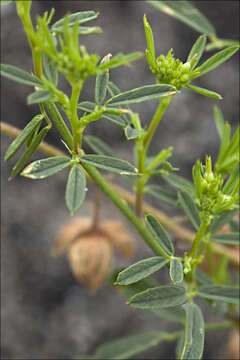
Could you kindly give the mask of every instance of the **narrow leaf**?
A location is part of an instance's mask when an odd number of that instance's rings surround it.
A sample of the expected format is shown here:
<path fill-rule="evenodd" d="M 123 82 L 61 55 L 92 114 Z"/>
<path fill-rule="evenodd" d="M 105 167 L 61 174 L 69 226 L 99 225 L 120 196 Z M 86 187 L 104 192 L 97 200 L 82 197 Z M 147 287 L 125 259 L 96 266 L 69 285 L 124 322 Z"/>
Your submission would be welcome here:
<path fill-rule="evenodd" d="M 162 175 L 163 179 L 168 183 L 173 186 L 183 191 L 185 191 L 189 193 L 190 194 L 194 194 L 195 192 L 194 184 L 188 180 L 183 177 L 179 175 L 173 174 L 170 174 L 166 175 Z"/>
<path fill-rule="evenodd" d="M 159 286 L 161 287 L 156 287 L 142 292 L 135 295 L 130 299 L 128 303 L 135 308 L 144 309 L 152 309 L 172 307 L 183 304 L 187 301 L 187 298 L 184 287 L 172 286 Z"/>
<path fill-rule="evenodd" d="M 213 36 L 216 35 L 215 30 L 213 26 L 205 16 L 193 5 L 189 1 L 183 0 L 179 1 L 165 0 L 147 0 L 147 2 L 154 6 L 158 9 L 171 16 L 181 21 L 195 30 L 201 33 L 206 34 L 209 36 Z"/>
<path fill-rule="evenodd" d="M 204 346 L 204 320 L 200 308 L 196 304 L 192 304 L 188 303 L 186 310 L 186 316 L 185 335 L 184 344 L 182 353 L 180 357 L 181 360 L 190 360 L 195 359 L 193 360 L 198 360 L 202 359 L 202 357 Z"/>
<path fill-rule="evenodd" d="M 49 102 L 48 102 L 43 105 L 49 114 L 52 120 L 55 125 L 66 143 L 70 149 L 73 149 L 73 138 L 67 126 L 57 108 L 56 105 Z"/>
<path fill-rule="evenodd" d="M 149 185 L 145 187 L 145 192 L 160 200 L 170 204 L 171 205 L 175 206 L 177 201 L 177 195 L 176 191 L 170 190 L 172 189 L 165 188 L 161 186 L 157 185 Z"/>
<path fill-rule="evenodd" d="M 81 206 L 85 198 L 86 190 L 86 178 L 84 172 L 80 166 L 73 166 L 70 171 L 67 183 L 65 197 L 67 206 L 72 216 L 73 215 L 74 215 Z"/>
<path fill-rule="evenodd" d="M 239 304 L 239 288 L 236 287 L 226 286 L 207 285 L 198 288 L 197 293 L 200 296 L 204 298 L 211 299 L 219 301 L 227 302 L 228 303 Z"/>
<path fill-rule="evenodd" d="M 81 11 L 83 12 L 79 12 L 69 15 L 69 26 L 75 26 L 73 25 L 77 22 L 80 24 L 90 21 L 97 18 L 99 14 L 98 12 L 92 11 Z M 64 24 L 64 18 L 62 18 L 52 25 L 52 31 L 55 31 L 60 29 L 63 28 Z"/>
<path fill-rule="evenodd" d="M 119 273 L 117 279 L 116 283 L 119 285 L 128 285 L 136 282 L 142 279 L 147 277 L 155 272 L 159 270 L 167 264 L 167 262 L 163 257 L 155 256 L 157 257 L 153 257 L 145 259 L 144 259 L 130 266 L 124 270 Z"/>
<path fill-rule="evenodd" d="M 197 231 L 200 225 L 200 218 L 199 211 L 195 203 L 192 198 L 188 193 L 183 191 L 178 193 L 178 197 L 179 203 L 181 207 L 185 213 L 196 231 Z"/>
<path fill-rule="evenodd" d="M 43 68 L 47 78 L 55 87 L 57 87 L 58 81 L 58 72 L 56 66 L 54 66 L 51 60 L 48 55 L 44 53 L 43 56 Z"/>
<path fill-rule="evenodd" d="M 147 226 L 149 229 L 159 242 L 165 251 L 169 255 L 173 255 L 174 253 L 174 248 L 170 238 L 168 234 L 160 223 L 157 219 L 157 218 L 150 214 L 145 216 L 145 219 Z"/>
<path fill-rule="evenodd" d="M 217 218 L 214 219 L 211 224 L 210 228 L 210 232 L 213 234 L 219 231 L 222 227 L 230 222 L 235 214 L 236 214 L 237 210 L 235 209 L 233 210 L 228 212 L 221 215 Z"/>
<path fill-rule="evenodd" d="M 187 89 L 188 87 L 189 89 L 194 91 L 195 92 L 205 96 L 217 99 L 222 99 L 222 96 L 219 94 L 213 91 L 203 88 L 193 85 L 187 85 Z"/>
<path fill-rule="evenodd" d="M 155 52 L 154 39 L 153 35 L 152 30 L 147 20 L 146 15 L 144 15 L 144 22 L 145 34 L 147 43 L 147 47 L 153 58 L 155 58 Z"/>
<path fill-rule="evenodd" d="M 102 104 L 106 96 L 107 86 L 109 78 L 109 72 L 107 71 L 101 71 L 103 72 L 99 72 L 96 77 L 95 92 L 95 100 L 96 104 Z"/>
<path fill-rule="evenodd" d="M 53 98 L 53 94 L 50 91 L 46 90 L 38 90 L 31 94 L 27 97 L 27 101 L 28 105 L 44 102 L 52 98 Z"/>
<path fill-rule="evenodd" d="M 200 285 L 208 285 L 213 284 L 213 282 L 211 278 L 208 274 L 201 270 L 197 268 L 195 272 L 195 277 L 197 281 Z"/>
<path fill-rule="evenodd" d="M 200 59 L 204 51 L 207 39 L 205 34 L 201 35 L 201 37 L 200 35 L 194 44 L 188 56 L 187 61 L 191 63 L 191 69 L 193 70 L 196 66 Z"/>
<path fill-rule="evenodd" d="M 46 135 L 49 130 L 49 127 L 47 126 L 44 128 L 43 128 L 27 149 L 20 158 L 17 163 L 13 168 L 10 177 L 12 180 L 23 167 L 30 158 L 34 153 L 37 149 L 39 145 Z"/>
<path fill-rule="evenodd" d="M 1 69 L 0 71 L 1 75 L 12 80 L 20 83 L 25 85 L 41 87 L 43 86 L 43 84 L 41 80 L 35 76 L 17 67 L 10 65 L 5 64 L 1 64 Z"/>
<path fill-rule="evenodd" d="M 170 85 L 161 84 L 159 85 L 148 85 L 127 91 L 114 96 L 108 100 L 106 104 L 110 104 L 115 106 L 118 105 L 130 104 L 153 100 L 156 99 L 160 99 L 160 97 L 168 96 L 176 92 L 176 88 Z"/>
<path fill-rule="evenodd" d="M 176 306 L 174 307 L 168 308 L 164 308 L 151 310 L 156 316 L 160 318 L 171 322 L 184 323 L 185 319 L 185 312 L 182 306 Z"/>
<path fill-rule="evenodd" d="M 160 331 L 150 331 L 145 333 L 135 335 L 127 336 L 105 344 L 101 345 L 97 350 L 95 357 L 95 359 L 109 359 L 113 360 L 128 359 L 159 344 L 164 338 L 164 333 Z"/>
<path fill-rule="evenodd" d="M 96 154 L 101 155 L 110 156 L 114 156 L 114 154 L 111 148 L 104 142 L 99 138 L 95 136 L 89 135 L 84 137 L 84 140 L 87 144 Z"/>
<path fill-rule="evenodd" d="M 18 151 L 28 138 L 34 130 L 35 129 L 36 129 L 41 122 L 43 118 L 42 115 L 36 115 L 26 126 L 10 145 L 5 155 L 5 156 L 4 160 L 8 160 Z"/>
<path fill-rule="evenodd" d="M 216 127 L 221 140 L 223 138 L 224 130 L 225 127 L 224 120 L 222 112 L 218 106 L 214 105 L 213 111 L 214 113 L 214 118 Z"/>
<path fill-rule="evenodd" d="M 182 282 L 183 280 L 183 268 L 182 264 L 179 260 L 175 259 L 171 259 L 170 262 L 170 270 L 169 272 L 171 280 L 172 281 L 174 285 Z"/>
<path fill-rule="evenodd" d="M 127 65 L 131 62 L 135 61 L 141 58 L 144 55 L 140 52 L 133 52 L 135 53 L 128 54 L 126 55 L 122 53 L 119 53 L 114 56 L 108 61 L 101 63 L 98 68 L 99 70 L 103 70 L 119 67 L 117 66 Z"/>
<path fill-rule="evenodd" d="M 21 175 L 22 175 L 28 178 L 35 179 L 42 179 L 52 175 L 64 169 L 65 168 L 70 166 L 71 162 L 70 158 L 63 156 L 55 156 L 48 158 L 44 159 L 35 161 L 27 166 L 22 172 Z"/>
<path fill-rule="evenodd" d="M 199 73 L 196 77 L 202 76 L 203 75 L 213 70 L 229 59 L 239 50 L 239 46 L 232 46 L 220 51 L 211 57 L 202 64 L 198 69 Z"/>
<path fill-rule="evenodd" d="M 101 169 L 115 173 L 122 175 L 138 175 L 137 170 L 134 166 L 127 162 L 127 161 L 112 157 L 108 156 L 90 154 L 88 155 L 83 155 L 80 160 L 82 163 L 86 163 L 94 166 Z"/>
<path fill-rule="evenodd" d="M 88 101 L 84 101 L 84 102 L 79 103 L 77 106 L 78 109 L 88 112 L 93 112 L 95 110 L 96 106 L 96 104 L 92 102 Z"/>
<path fill-rule="evenodd" d="M 240 236 L 238 232 L 234 232 L 236 233 L 227 233 L 217 234 L 213 236 L 212 235 L 210 239 L 212 242 L 219 243 L 220 243 L 228 245 L 239 245 L 240 243 Z"/>

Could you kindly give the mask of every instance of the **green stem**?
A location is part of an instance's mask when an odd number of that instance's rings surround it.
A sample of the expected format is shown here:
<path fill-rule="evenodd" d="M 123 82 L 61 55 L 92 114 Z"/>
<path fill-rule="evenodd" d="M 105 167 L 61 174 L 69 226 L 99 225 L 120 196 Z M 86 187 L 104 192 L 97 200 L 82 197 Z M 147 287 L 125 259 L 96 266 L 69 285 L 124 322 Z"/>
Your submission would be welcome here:
<path fill-rule="evenodd" d="M 202 222 L 199 228 L 195 238 L 193 242 L 192 248 L 191 249 L 189 253 L 189 257 L 195 258 L 197 251 L 202 239 L 207 231 L 209 224 L 205 222 Z"/>
<path fill-rule="evenodd" d="M 144 225 L 142 222 L 125 203 L 106 181 L 100 173 L 92 166 L 88 164 L 81 164 L 93 180 L 99 187 L 111 200 L 127 219 L 129 220 L 139 233 L 153 250 L 157 255 L 162 256 L 168 260 L 169 256 L 164 250 L 158 242 Z"/>
<path fill-rule="evenodd" d="M 157 110 L 153 118 L 146 134 L 144 140 L 143 145 L 144 143 L 145 153 L 146 153 L 152 138 L 160 121 L 168 106 L 169 105 L 172 98 L 172 95 L 164 97 L 161 100 Z"/>
<path fill-rule="evenodd" d="M 216 330 L 231 329 L 236 327 L 237 325 L 237 323 L 230 321 L 227 321 L 223 322 L 209 323 L 205 324 L 205 330 L 207 331 Z"/>
<path fill-rule="evenodd" d="M 78 153 L 78 150 L 81 148 L 82 144 L 82 130 L 79 131 L 79 121 L 77 111 L 77 106 L 83 83 L 81 80 L 80 82 L 78 82 L 72 86 L 72 95 L 70 100 L 70 104 L 71 116 L 70 120 L 72 128 L 73 135 L 74 149 L 75 152 Z"/>

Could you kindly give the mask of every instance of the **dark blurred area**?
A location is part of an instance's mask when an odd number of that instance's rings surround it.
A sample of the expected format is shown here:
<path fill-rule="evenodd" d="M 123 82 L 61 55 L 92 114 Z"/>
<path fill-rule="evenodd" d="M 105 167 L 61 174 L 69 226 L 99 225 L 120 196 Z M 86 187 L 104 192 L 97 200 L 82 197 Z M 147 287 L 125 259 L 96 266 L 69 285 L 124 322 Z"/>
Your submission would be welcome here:
<path fill-rule="evenodd" d="M 18 176 L 12 182 L 7 182 L 11 169 L 20 155 L 15 155 L 8 163 L 1 162 L 1 188 L 2 210 L 1 214 L 2 310 L 2 359 L 70 359 L 80 354 L 93 353 L 99 344 L 117 337 L 153 329 L 175 330 L 174 326 L 156 318 L 144 311 L 136 311 L 125 304 L 126 299 L 108 284 L 94 296 L 89 295 L 84 287 L 80 286 L 73 277 L 66 258 L 54 259 L 50 254 L 57 233 L 62 225 L 72 220 L 65 205 L 64 196 L 67 172 L 63 171 L 58 175 L 39 181 L 34 181 Z M 55 7 L 54 21 L 71 12 L 93 10 L 101 12 L 99 18 L 88 24 L 102 27 L 104 34 L 81 37 L 79 41 L 86 46 L 88 51 L 104 56 L 109 53 L 144 51 L 146 46 L 142 20 L 145 13 L 155 35 L 156 54 L 166 54 L 173 47 L 175 56 L 184 61 L 199 34 L 187 26 L 157 10 L 144 1 L 33 1 L 32 10 L 33 16 Z M 175 146 L 171 163 L 180 168 L 180 174 L 190 178 L 193 164 L 197 158 L 203 159 L 206 154 L 216 157 L 219 141 L 213 119 L 213 106 L 216 101 L 184 89 L 173 99 L 172 104 L 163 118 L 150 150 L 152 154 L 171 145 Z M 194 84 L 220 93 L 224 98 L 218 103 L 226 119 L 235 128 L 239 118 L 239 71 L 238 54 L 217 69 L 197 80 Z M 18 66 L 28 71 L 32 70 L 30 51 L 13 3 L 1 7 L 1 62 Z M 26 97 L 33 90 L 2 77 L 1 82 L 1 120 L 21 128 L 38 112 L 37 106 L 26 106 Z M 192 1 L 212 22 L 220 38 L 237 40 L 239 33 L 239 1 Z M 129 66 L 111 70 L 110 77 L 123 91 L 155 82 L 144 58 Z M 100 120 L 88 128 L 87 133 L 99 136 L 120 156 L 131 161 L 132 141 L 126 142 L 122 129 L 104 120 Z M 204 359 L 226 359 L 226 332 L 207 335 Z M 173 344 L 164 344 L 138 357 L 138 359 L 174 359 Z M 140 258 L 153 254 L 133 231 L 132 235 L 139 244 L 134 260 L 116 259 L 116 266 L 123 267 Z M 140 114 L 143 123 L 148 124 L 158 104 L 154 101 L 132 106 L 132 109 Z M 90 216 L 96 192 L 94 185 L 89 184 L 86 202 L 74 218 Z M 105 197 L 102 206 L 102 218 L 117 219 L 127 223 L 110 202 Z M 94 78 L 84 84 L 81 101 L 93 100 Z M 56 131 L 53 127 L 47 137 L 48 142 L 64 150 Z M 1 135 L 1 160 L 12 139 L 5 135 Z M 170 281 L 164 272 L 159 275 L 159 281 Z M 32 159 L 46 157 L 39 151 Z M 214 53 L 204 53 L 203 61 Z M 171 207 L 165 207 L 168 213 L 173 214 Z M 206 307 L 206 321 L 209 315 Z M 159 206 L 155 200 L 154 205 Z"/>

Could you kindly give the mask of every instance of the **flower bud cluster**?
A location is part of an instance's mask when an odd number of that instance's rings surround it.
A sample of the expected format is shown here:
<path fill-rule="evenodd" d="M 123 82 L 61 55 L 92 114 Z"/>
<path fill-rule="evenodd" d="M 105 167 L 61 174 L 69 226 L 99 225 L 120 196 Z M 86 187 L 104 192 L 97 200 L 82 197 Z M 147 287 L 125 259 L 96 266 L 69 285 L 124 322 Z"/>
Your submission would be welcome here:
<path fill-rule="evenodd" d="M 173 51 L 172 49 L 168 52 L 167 56 L 161 55 L 156 59 L 154 66 L 151 66 L 151 70 L 157 79 L 159 84 L 170 84 L 174 86 L 179 90 L 184 87 L 195 77 L 198 72 L 198 70 L 191 71 L 191 67 L 189 61 L 183 64 L 179 59 L 175 59 L 173 55 Z"/>

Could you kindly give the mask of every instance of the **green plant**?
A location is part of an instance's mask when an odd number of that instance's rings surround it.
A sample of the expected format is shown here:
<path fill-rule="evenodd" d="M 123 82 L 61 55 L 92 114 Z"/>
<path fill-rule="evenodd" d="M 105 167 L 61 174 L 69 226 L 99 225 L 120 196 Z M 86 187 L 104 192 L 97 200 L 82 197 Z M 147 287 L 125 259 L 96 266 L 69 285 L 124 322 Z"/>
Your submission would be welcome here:
<path fill-rule="evenodd" d="M 75 214 L 84 202 L 87 177 L 91 178 L 125 216 L 155 253 L 154 257 L 141 260 L 116 274 L 113 281 L 129 298 L 128 304 L 135 308 L 153 311 L 158 317 L 175 318 L 181 325 L 180 331 L 172 333 L 157 330 L 123 339 L 101 346 L 91 359 L 108 358 L 122 359 L 129 358 L 163 341 L 177 341 L 177 358 L 182 359 L 202 359 L 205 330 L 239 327 L 234 312 L 239 301 L 239 288 L 232 282 L 227 265 L 228 260 L 223 253 L 216 271 L 212 265 L 214 244 L 239 245 L 239 235 L 233 218 L 239 208 L 239 126 L 232 136 L 230 125 L 224 121 L 220 109 L 214 106 L 214 117 L 221 141 L 218 157 L 214 167 L 210 156 L 206 156 L 205 164 L 197 160 L 193 168 L 193 183 L 173 173 L 178 170 L 169 161 L 173 148 L 164 149 L 152 157 L 148 157 L 148 149 L 160 121 L 171 101 L 185 87 L 202 95 L 221 100 L 220 95 L 214 91 L 201 88 L 190 83 L 216 68 L 236 53 L 240 47 L 234 45 L 218 52 L 199 65 L 207 40 L 206 35 L 201 35 L 194 44 L 185 63 L 174 57 L 172 50 L 166 55 L 156 56 L 152 30 L 144 15 L 144 25 L 147 45 L 146 56 L 150 70 L 156 78 L 156 83 L 122 92 L 109 79 L 109 70 L 136 60 L 142 57 L 141 53 L 106 55 L 99 63 L 99 55 L 88 53 L 85 47 L 79 45 L 79 35 L 100 33 L 101 29 L 97 27 L 85 27 L 84 23 L 97 18 L 98 14 L 92 10 L 69 15 L 50 26 L 55 11 L 37 17 L 37 27 L 33 27 L 30 14 L 31 2 L 18 0 L 16 6 L 31 48 L 35 75 L 10 65 L 1 64 L 1 75 L 26 85 L 34 87 L 35 91 L 28 96 L 28 104 L 39 104 L 40 114 L 35 116 L 20 133 L 7 150 L 4 160 L 9 160 L 25 143 L 26 149 L 12 170 L 10 177 L 14 178 L 18 173 L 30 179 L 43 179 L 68 167 L 69 173 L 66 188 L 66 203 L 71 214 Z M 146 191 L 184 212 L 195 231 L 192 247 L 181 257 L 176 254 L 171 238 L 163 226 L 163 218 L 148 213 L 143 220 L 144 207 L 143 200 Z M 111 121 L 123 129 L 127 139 L 135 142 L 135 165 L 115 157 L 109 147 L 95 136 L 83 136 L 86 127 L 103 118 Z M 113 187 L 97 168 L 123 176 L 132 183 L 135 194 L 135 213 L 119 196 L 119 190 Z M 159 104 L 149 126 L 143 128 L 139 114 L 130 110 L 129 105 L 159 98 Z M 42 142 L 53 123 L 56 127 L 68 150 L 68 155 L 59 153 Z M 199 305 L 194 301 L 198 297 L 204 299 L 225 318 L 225 322 L 205 323 Z M 82 86 L 92 76 L 96 76 L 94 101 L 79 102 Z M 161 285 L 148 277 L 164 267 L 168 267 L 171 285 Z M 24 167 L 38 147 L 53 156 L 31 163 Z M 161 175 L 175 190 L 149 184 L 152 177 Z M 70 98 L 58 86 L 58 76 L 60 72 L 71 87 Z M 198 268 L 206 254 L 208 261 L 207 274 Z M 92 148 L 95 154 L 85 154 L 83 149 L 84 141 Z M 219 234 L 225 224 L 230 224 L 229 233 Z M 70 124 L 70 130 L 58 109 L 64 112 Z M 3 124 L 2 130 L 10 134 L 12 129 Z"/>

